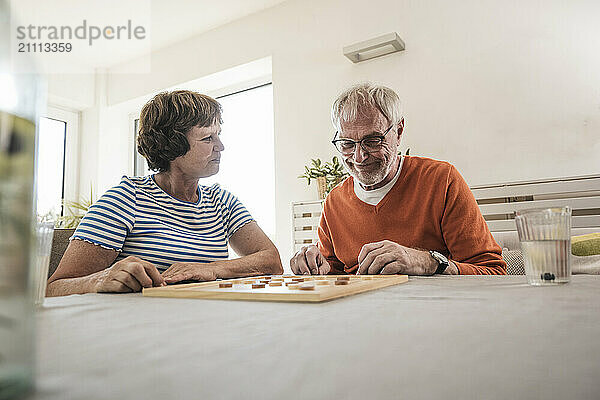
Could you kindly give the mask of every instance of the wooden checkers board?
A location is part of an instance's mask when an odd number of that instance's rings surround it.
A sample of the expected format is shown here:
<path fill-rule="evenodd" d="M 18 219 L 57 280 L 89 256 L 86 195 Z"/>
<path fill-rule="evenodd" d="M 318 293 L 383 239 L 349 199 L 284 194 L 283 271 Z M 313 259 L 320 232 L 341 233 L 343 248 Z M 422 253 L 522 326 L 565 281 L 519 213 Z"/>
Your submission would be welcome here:
<path fill-rule="evenodd" d="M 248 278 L 242 278 L 227 280 L 184 284 L 142 289 L 143 296 L 154 297 L 189 298 L 210 299 L 272 301 L 295 302 L 321 302 L 403 283 L 408 281 L 408 275 L 340 275 L 310 276 L 274 275 Z"/>

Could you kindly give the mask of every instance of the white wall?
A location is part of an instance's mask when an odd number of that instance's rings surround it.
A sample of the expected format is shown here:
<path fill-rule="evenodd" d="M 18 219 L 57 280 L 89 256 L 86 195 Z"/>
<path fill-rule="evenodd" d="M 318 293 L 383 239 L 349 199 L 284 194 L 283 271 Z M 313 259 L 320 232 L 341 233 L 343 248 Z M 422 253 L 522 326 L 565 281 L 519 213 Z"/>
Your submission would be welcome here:
<path fill-rule="evenodd" d="M 405 104 L 406 126 L 403 148 L 410 147 L 411 153 L 448 160 L 455 164 L 471 185 L 504 181 L 600 173 L 600 23 L 600 1 L 504 1 L 466 0 L 455 2 L 440 0 L 292 0 L 152 54 L 152 73 L 148 75 L 118 74 L 119 67 L 108 71 L 106 99 L 109 107 L 117 107 L 124 102 L 184 82 L 263 57 L 271 56 L 274 94 L 275 132 L 277 245 L 285 265 L 292 253 L 290 202 L 315 198 L 315 190 L 296 178 L 311 157 L 331 157 L 335 152 L 329 142 L 333 133 L 329 118 L 329 107 L 338 92 L 350 84 L 365 80 L 377 81 L 396 89 Z M 392 31 L 397 31 L 406 43 L 406 51 L 354 65 L 341 55 L 344 46 Z M 129 172 L 129 148 L 122 135 L 123 129 L 103 129 L 99 138 L 98 160 L 88 159 L 103 168 L 107 177 Z M 126 123 L 113 120 L 108 125 Z"/>
<path fill-rule="evenodd" d="M 94 94 L 95 84 L 93 74 L 51 74 L 46 76 L 46 80 L 49 94 L 48 99 L 49 103 L 55 106 L 76 110 L 81 110 L 95 106 Z"/>

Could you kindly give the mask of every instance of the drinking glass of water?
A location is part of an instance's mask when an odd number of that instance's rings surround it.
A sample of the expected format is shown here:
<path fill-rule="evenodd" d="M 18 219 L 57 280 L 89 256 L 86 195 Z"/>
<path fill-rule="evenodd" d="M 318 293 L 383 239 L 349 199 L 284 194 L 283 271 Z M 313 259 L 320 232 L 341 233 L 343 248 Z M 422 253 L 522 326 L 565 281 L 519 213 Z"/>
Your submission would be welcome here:
<path fill-rule="evenodd" d="M 32 269 L 30 277 L 33 290 L 34 302 L 36 306 L 41 306 L 44 301 L 46 289 L 46 284 L 48 277 L 48 273 L 54 229 L 54 222 L 41 222 L 37 224 L 37 228 L 35 232 L 35 249 L 32 254 L 33 258 L 31 262 L 31 267 Z"/>
<path fill-rule="evenodd" d="M 517 211 L 515 220 L 521 245 L 528 283 L 532 285 L 548 285 L 566 283 L 570 281 L 571 275 L 571 210 L 569 206 L 560 208 L 533 209 Z"/>

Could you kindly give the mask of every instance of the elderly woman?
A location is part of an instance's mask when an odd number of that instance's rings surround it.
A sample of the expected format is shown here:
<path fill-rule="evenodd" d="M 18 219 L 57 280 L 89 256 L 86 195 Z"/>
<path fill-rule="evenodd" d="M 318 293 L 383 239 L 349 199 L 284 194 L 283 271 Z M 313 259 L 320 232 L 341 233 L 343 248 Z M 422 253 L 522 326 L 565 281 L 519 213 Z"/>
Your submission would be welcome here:
<path fill-rule="evenodd" d="M 123 177 L 120 184 L 107 191 L 90 209 L 79 225 L 56 271 L 48 281 L 47 296 L 92 292 L 135 292 L 144 287 L 160 286 L 185 280 L 207 281 L 224 278 L 281 273 L 282 267 L 278 251 L 237 198 L 216 184 L 210 187 L 199 185 L 199 178 L 215 175 L 219 171 L 220 154 L 225 149 L 220 139 L 221 105 L 211 97 L 188 91 L 158 93 L 141 111 L 138 150 L 147 160 L 150 168 L 159 173 L 143 177 Z M 228 260 L 228 243 L 241 258 Z"/>

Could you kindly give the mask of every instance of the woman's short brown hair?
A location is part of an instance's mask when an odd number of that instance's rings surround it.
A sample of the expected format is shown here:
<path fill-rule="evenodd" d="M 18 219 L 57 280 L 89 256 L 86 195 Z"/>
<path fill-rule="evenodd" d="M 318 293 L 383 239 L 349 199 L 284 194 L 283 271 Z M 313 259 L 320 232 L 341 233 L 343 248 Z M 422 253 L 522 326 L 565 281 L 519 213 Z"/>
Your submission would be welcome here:
<path fill-rule="evenodd" d="M 222 123 L 221 117 L 222 107 L 214 98 L 191 91 L 181 90 L 159 93 L 147 103 L 143 107 L 140 114 L 137 147 L 139 153 L 147 159 L 149 169 L 161 172 L 168 171 L 170 166 L 170 162 L 176 158 L 185 154 L 190 148 L 186 135 L 194 126 L 206 127 L 211 126 L 217 122 Z"/>

